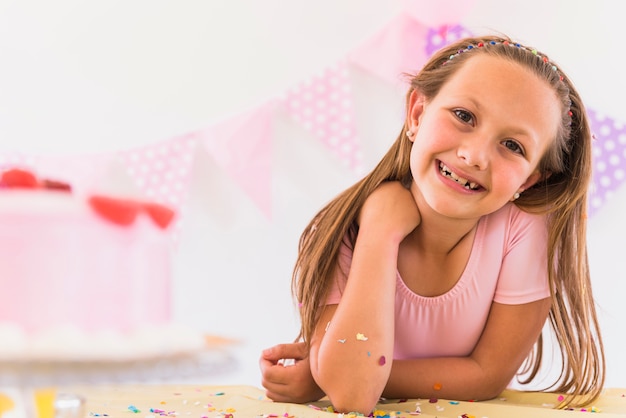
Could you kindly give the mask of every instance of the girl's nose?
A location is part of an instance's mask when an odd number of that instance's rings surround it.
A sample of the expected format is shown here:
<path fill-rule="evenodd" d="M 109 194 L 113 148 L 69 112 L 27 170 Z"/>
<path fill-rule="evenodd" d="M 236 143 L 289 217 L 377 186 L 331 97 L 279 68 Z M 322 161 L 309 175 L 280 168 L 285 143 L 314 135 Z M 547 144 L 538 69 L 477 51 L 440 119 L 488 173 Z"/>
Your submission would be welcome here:
<path fill-rule="evenodd" d="M 476 139 L 470 139 L 458 145 L 457 152 L 457 157 L 469 166 L 474 167 L 479 170 L 484 170 L 487 168 L 489 160 L 489 150 L 488 141 Z"/>

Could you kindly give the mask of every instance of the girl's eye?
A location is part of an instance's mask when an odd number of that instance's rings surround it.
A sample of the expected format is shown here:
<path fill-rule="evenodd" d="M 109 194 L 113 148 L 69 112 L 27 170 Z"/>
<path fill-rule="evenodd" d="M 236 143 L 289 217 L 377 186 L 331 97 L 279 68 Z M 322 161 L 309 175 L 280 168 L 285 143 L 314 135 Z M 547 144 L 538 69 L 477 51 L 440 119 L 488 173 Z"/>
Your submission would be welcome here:
<path fill-rule="evenodd" d="M 524 155 L 524 151 L 520 144 L 514 140 L 508 139 L 503 142 L 503 143 L 505 147 L 514 152 L 519 154 Z"/>
<path fill-rule="evenodd" d="M 456 109 L 455 108 L 454 113 L 458 119 L 465 123 L 471 123 L 473 120 L 473 116 L 470 112 L 460 109 Z"/>

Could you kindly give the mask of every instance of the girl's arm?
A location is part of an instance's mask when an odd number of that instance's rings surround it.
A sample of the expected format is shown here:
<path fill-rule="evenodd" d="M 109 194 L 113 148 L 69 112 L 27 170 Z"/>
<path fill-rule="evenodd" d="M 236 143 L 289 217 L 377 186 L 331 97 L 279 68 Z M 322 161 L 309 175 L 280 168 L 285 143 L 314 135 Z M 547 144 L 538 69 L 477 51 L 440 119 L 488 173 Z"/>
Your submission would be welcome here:
<path fill-rule="evenodd" d="M 383 395 L 390 398 L 430 398 L 437 397 L 461 400 L 481 400 L 495 398 L 507 387 L 525 359 L 536 341 L 545 323 L 551 304 L 550 298 L 546 298 L 530 303 L 518 305 L 509 305 L 493 303 L 483 334 L 470 356 L 464 357 L 435 358 L 394 361 L 389 380 Z"/>
<path fill-rule="evenodd" d="M 323 313 L 311 342 L 311 371 L 316 382 L 339 411 L 369 413 L 378 401 L 388 380 L 392 365 L 394 332 L 394 309 L 398 248 L 400 243 L 419 223 L 419 213 L 411 193 L 395 181 L 381 185 L 367 200 L 359 217 L 359 231 L 354 250 L 349 276 L 340 304 L 327 307 Z"/>

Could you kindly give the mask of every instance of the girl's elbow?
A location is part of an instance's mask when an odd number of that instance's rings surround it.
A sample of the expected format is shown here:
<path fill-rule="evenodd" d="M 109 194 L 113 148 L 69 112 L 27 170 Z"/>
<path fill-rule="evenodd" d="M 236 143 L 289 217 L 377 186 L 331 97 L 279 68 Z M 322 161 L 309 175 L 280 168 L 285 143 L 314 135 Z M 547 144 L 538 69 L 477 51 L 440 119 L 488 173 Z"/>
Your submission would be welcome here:
<path fill-rule="evenodd" d="M 506 380 L 496 377 L 486 379 L 481 388 L 477 394 L 475 400 L 481 401 L 494 399 L 501 395 L 504 390 L 509 386 L 510 380 Z"/>
<path fill-rule="evenodd" d="M 353 379 L 350 381 L 344 381 L 338 376 L 323 376 L 314 372 L 314 378 L 316 382 L 330 401 L 335 411 L 343 413 L 356 412 L 367 416 L 373 411 L 380 398 L 382 391 L 379 394 L 371 385 L 365 384 L 359 384 Z"/>
<path fill-rule="evenodd" d="M 343 413 L 359 413 L 368 416 L 374 409 L 379 400 L 379 396 L 374 396 L 371 394 L 366 393 L 367 389 L 353 393 L 339 389 L 337 393 L 327 394 L 327 395 L 336 412 Z"/>

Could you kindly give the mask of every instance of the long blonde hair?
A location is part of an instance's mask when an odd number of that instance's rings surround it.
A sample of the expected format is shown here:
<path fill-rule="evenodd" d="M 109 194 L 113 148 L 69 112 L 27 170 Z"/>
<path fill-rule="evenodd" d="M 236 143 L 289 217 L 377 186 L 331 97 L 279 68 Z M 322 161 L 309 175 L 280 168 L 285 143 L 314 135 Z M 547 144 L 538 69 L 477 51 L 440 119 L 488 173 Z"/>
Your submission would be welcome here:
<path fill-rule="evenodd" d="M 552 301 L 549 322 L 559 344 L 561 356 L 561 373 L 554 383 L 544 389 L 569 394 L 561 406 L 588 404 L 597 398 L 604 384 L 605 372 L 604 351 L 591 287 L 586 244 L 586 208 L 592 168 L 591 133 L 585 109 L 578 93 L 566 75 L 542 54 L 533 49 L 516 44 L 505 37 L 488 36 L 479 38 L 467 38 L 445 47 L 433 55 L 420 72 L 411 78 L 406 102 L 413 90 L 418 90 L 429 100 L 433 99 L 443 86 L 465 61 L 479 54 L 487 54 L 512 61 L 529 69 L 552 86 L 562 106 L 562 122 L 552 146 L 542 158 L 539 168 L 542 173 L 549 173 L 514 202 L 523 211 L 547 214 L 549 222 L 548 249 L 548 275 Z M 385 181 L 400 181 L 408 187 L 412 180 L 409 159 L 412 144 L 407 138 L 405 125 L 393 144 L 376 167 L 362 179 L 340 194 L 318 212 L 302 233 L 299 243 L 299 252 L 293 272 L 292 289 L 300 307 L 301 327 L 299 338 L 309 342 L 320 315 L 337 266 L 339 248 L 343 239 L 352 249 L 358 230 L 355 220 L 358 212 L 371 192 Z M 530 383 L 539 373 L 543 355 L 543 336 L 540 336 L 519 375 L 521 384 Z"/>

